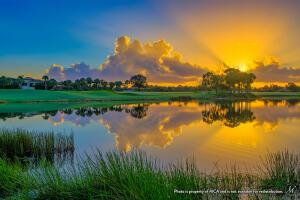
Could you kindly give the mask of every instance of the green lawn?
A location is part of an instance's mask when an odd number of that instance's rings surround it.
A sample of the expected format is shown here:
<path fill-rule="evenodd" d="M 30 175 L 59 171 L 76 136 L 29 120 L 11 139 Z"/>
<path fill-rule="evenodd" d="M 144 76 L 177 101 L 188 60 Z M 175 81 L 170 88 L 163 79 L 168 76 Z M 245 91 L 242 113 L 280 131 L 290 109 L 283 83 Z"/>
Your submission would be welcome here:
<path fill-rule="evenodd" d="M 0 90 L 0 102 L 7 103 L 18 103 L 41 102 L 69 102 L 92 101 L 121 101 L 144 100 L 168 100 L 173 97 L 184 96 L 190 96 L 193 98 L 199 98 L 209 96 L 208 93 L 198 92 L 125 92 L 103 91 L 54 91 L 32 90 Z"/>
<path fill-rule="evenodd" d="M 94 91 L 54 91 L 32 90 L 0 90 L 0 100 L 6 102 L 22 102 L 43 101 L 72 101 L 91 100 L 95 100 L 99 99 L 100 100 L 110 98 L 120 98 L 124 95 L 120 95 L 116 93 L 114 93 L 110 91 L 100 91 L 102 92 Z"/>
<path fill-rule="evenodd" d="M 261 97 L 300 97 L 300 92 L 253 92 L 254 95 Z"/>
<path fill-rule="evenodd" d="M 54 91 L 32 90 L 0 90 L 0 102 L 5 103 L 17 103 L 54 102 L 77 102 L 99 101 L 97 102 L 106 101 L 141 101 L 145 100 L 152 101 L 167 101 L 175 97 L 184 96 L 188 96 L 194 99 L 211 99 L 220 98 L 222 97 L 216 97 L 213 92 L 205 92 L 201 91 L 189 92 L 126 92 L 104 91 L 103 90 L 97 91 Z M 300 92 L 256 92 L 252 94 L 254 94 L 258 97 L 271 98 L 300 98 Z M 222 98 L 226 98 L 224 95 Z"/>

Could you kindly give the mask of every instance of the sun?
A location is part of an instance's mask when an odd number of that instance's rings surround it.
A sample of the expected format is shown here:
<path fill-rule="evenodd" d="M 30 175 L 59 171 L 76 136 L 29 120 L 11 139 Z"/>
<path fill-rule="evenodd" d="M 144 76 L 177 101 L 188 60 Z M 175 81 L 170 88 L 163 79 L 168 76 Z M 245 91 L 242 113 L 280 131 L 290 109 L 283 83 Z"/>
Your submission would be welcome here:
<path fill-rule="evenodd" d="M 239 70 L 243 72 L 245 72 L 249 69 L 248 68 L 246 64 L 240 64 L 238 67 Z"/>

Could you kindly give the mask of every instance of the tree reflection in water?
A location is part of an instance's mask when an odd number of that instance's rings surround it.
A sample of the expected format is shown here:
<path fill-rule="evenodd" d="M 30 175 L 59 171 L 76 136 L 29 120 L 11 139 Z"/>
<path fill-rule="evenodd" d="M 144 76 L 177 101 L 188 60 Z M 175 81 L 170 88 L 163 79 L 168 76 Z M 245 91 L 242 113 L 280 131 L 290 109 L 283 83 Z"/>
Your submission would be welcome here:
<path fill-rule="evenodd" d="M 75 109 L 68 108 L 60 110 L 54 110 L 43 112 L 18 113 L 12 112 L 4 113 L 0 113 L 0 118 L 4 121 L 9 118 L 13 118 L 18 117 L 19 119 L 23 119 L 27 117 L 31 117 L 36 115 L 40 115 L 44 120 L 48 120 L 52 117 L 54 117 L 58 114 L 71 115 L 75 115 L 81 117 L 89 117 L 103 115 L 108 112 L 124 112 L 137 119 L 142 119 L 146 117 L 149 110 L 150 103 L 140 103 L 142 104 L 128 105 L 116 105 L 108 107 L 83 107 Z M 199 106 L 203 107 L 202 116 L 205 123 L 211 124 L 217 121 L 221 121 L 225 126 L 232 127 L 238 127 L 241 123 L 252 122 L 255 118 L 254 114 L 251 110 L 251 101 L 244 101 L 240 102 L 234 101 L 226 101 L 224 102 L 203 103 L 199 102 Z M 265 106 L 277 106 L 282 105 L 290 107 L 296 106 L 300 101 L 291 99 L 289 100 L 263 100 Z M 181 106 L 187 106 L 187 101 L 183 104 L 178 104 Z M 173 102 L 168 102 L 169 107 L 173 105 Z"/>
<path fill-rule="evenodd" d="M 233 128 L 238 126 L 242 123 L 251 122 L 256 118 L 251 110 L 251 102 L 244 101 L 246 102 L 217 102 L 213 104 L 206 105 L 204 111 L 202 111 L 203 121 L 209 124 L 211 124 L 216 121 L 221 121 L 226 126 L 231 127 Z"/>
<path fill-rule="evenodd" d="M 136 118 L 141 119 L 147 116 L 147 113 L 149 105 L 145 104 L 144 105 L 142 104 L 138 104 L 138 105 L 133 107 L 130 109 L 126 109 L 125 111 L 126 113 L 130 113 L 132 117 Z"/>

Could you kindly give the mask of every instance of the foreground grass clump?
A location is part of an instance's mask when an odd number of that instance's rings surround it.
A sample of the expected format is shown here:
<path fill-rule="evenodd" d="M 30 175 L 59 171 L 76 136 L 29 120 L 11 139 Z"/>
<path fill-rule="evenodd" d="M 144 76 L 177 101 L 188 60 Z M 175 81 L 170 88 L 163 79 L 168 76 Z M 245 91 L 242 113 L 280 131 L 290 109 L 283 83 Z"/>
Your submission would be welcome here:
<path fill-rule="evenodd" d="M 45 158 L 49 160 L 53 160 L 55 156 L 59 157 L 63 157 L 69 154 L 73 154 L 74 150 L 74 142 L 73 135 L 67 135 L 55 134 L 52 132 L 47 132 L 41 133 L 35 132 L 31 132 L 21 129 L 10 130 L 4 129 L 0 129 L 0 157 L 3 157 L 12 160 L 37 159 Z"/>
<path fill-rule="evenodd" d="M 235 194 L 183 194 L 179 192 L 183 190 L 192 191 L 213 189 L 224 190 L 243 190 L 247 189 L 256 190 L 268 189 L 276 190 L 287 189 L 277 184 L 278 181 L 284 183 L 285 186 L 292 185 L 299 186 L 300 182 L 300 175 L 299 170 L 293 170 L 299 167 L 299 154 L 295 154 L 287 152 L 281 152 L 273 154 L 269 154 L 263 159 L 264 173 L 241 173 L 239 169 L 235 166 L 223 171 L 219 171 L 209 174 L 200 172 L 196 167 L 193 161 L 189 160 L 178 164 L 167 165 L 163 165 L 157 160 L 149 156 L 142 152 L 134 151 L 130 153 L 118 152 L 102 153 L 97 151 L 92 155 L 86 155 L 72 165 L 67 165 L 63 168 L 56 167 L 52 165 L 41 165 L 36 168 L 29 170 L 22 169 L 15 165 L 11 165 L 2 160 L 0 163 L 0 172 L 5 172 L 3 180 L 10 180 L 1 182 L 0 195 L 12 199 L 112 199 L 202 199 L 237 199 L 242 196 Z M 259 199 L 264 194 L 252 194 L 250 198 Z M 286 194 L 282 194 L 277 198 L 279 199 Z M 269 161 L 275 158 L 275 162 Z"/>
<path fill-rule="evenodd" d="M 263 174 L 264 179 L 262 181 L 262 188 L 275 188 L 286 191 L 291 186 L 300 186 L 300 156 L 298 155 L 296 156 L 292 154 L 287 151 L 283 151 L 275 154 L 267 154 L 262 162 L 262 164 L 260 168 Z"/>
<path fill-rule="evenodd" d="M 0 200 L 1 198 L 2 197 L 11 195 L 25 184 L 22 182 L 26 180 L 26 179 L 22 170 L 20 166 L 13 164 L 9 164 L 8 162 L 1 159 L 0 160 Z"/>

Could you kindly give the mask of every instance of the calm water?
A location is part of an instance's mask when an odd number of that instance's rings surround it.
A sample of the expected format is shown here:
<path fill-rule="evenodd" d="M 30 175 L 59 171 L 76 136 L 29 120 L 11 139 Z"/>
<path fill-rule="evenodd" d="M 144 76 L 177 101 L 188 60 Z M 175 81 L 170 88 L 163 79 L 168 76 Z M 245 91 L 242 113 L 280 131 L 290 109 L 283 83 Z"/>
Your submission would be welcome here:
<path fill-rule="evenodd" d="M 89 107 L 78 109 L 69 109 L 39 113 L 0 113 L 0 127 L 9 129 L 20 128 L 43 131 L 47 130 L 62 133 L 68 133 L 73 131 L 77 153 L 89 152 L 96 147 L 103 151 L 108 151 L 116 149 L 128 151 L 135 147 L 142 149 L 164 161 L 177 161 L 187 157 L 194 156 L 200 168 L 210 168 L 216 164 L 220 165 L 234 163 L 244 166 L 254 165 L 267 151 L 272 152 L 287 149 L 293 151 L 300 152 L 300 133 L 299 129 L 300 119 L 300 102 L 294 101 L 254 101 L 250 102 L 204 103 L 199 102 L 179 103 L 180 102 L 147 104 L 117 105 L 109 108 Z"/>

